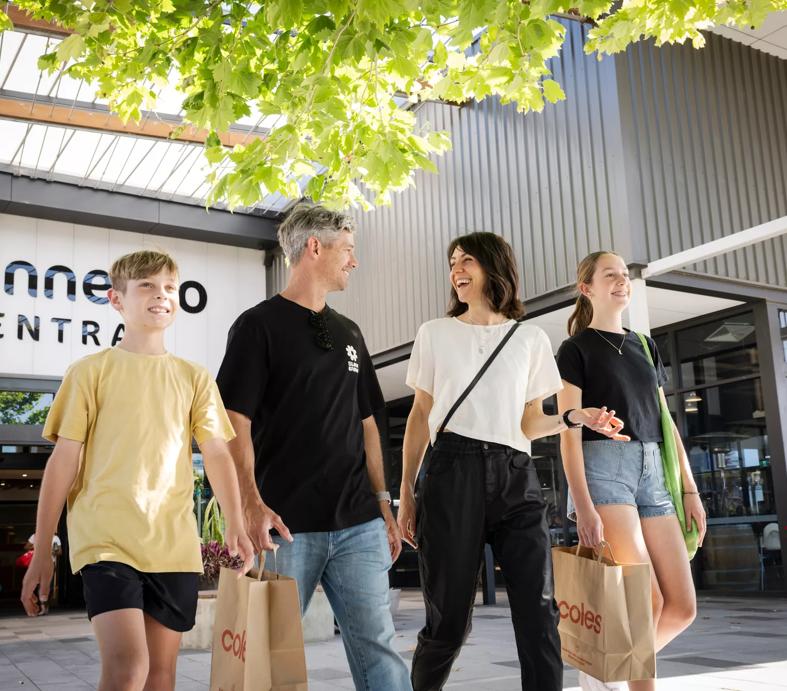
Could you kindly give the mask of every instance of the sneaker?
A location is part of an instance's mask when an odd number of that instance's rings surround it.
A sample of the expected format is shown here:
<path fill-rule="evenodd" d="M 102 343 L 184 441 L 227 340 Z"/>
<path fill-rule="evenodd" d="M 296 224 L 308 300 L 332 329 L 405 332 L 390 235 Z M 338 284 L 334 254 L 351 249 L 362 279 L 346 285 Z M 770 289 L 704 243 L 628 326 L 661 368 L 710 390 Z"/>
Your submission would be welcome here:
<path fill-rule="evenodd" d="M 603 682 L 581 671 L 579 673 L 579 683 L 582 691 L 622 691 L 627 688 L 627 684 L 624 682 Z"/>

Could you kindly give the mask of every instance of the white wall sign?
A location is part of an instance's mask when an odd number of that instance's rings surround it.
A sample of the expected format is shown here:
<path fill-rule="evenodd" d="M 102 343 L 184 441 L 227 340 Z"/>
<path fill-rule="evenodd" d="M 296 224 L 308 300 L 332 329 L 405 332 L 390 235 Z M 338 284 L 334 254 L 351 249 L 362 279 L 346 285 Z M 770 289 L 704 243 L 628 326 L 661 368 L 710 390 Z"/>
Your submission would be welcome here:
<path fill-rule="evenodd" d="M 166 336 L 167 348 L 176 355 L 206 365 L 215 376 L 223 357 L 228 329 L 240 313 L 265 298 L 265 271 L 262 251 L 10 215 L 0 214 L 0 269 L 4 283 L 0 295 L 0 375 L 60 377 L 72 361 L 112 345 L 122 337 L 121 316 L 107 303 L 108 273 L 112 261 L 123 254 L 140 249 L 160 249 L 170 253 L 180 267 L 181 309 Z"/>

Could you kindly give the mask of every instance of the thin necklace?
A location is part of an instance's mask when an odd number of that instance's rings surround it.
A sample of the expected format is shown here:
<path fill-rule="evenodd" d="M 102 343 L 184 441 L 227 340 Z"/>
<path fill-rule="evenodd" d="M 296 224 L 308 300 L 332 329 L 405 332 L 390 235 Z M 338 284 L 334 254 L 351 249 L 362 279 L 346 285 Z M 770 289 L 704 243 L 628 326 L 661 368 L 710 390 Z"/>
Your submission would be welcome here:
<path fill-rule="evenodd" d="M 469 316 L 467 312 L 463 314 L 469 324 L 482 327 L 480 342 L 476 351 L 480 354 L 483 354 L 487 349 L 493 333 L 492 327 L 500 325 L 505 323 L 506 321 L 495 324 L 479 324 L 473 321 Z"/>
<path fill-rule="evenodd" d="M 604 336 L 595 328 L 591 327 L 595 333 L 601 337 L 605 341 L 622 356 L 622 348 L 625 342 L 628 333 L 624 333 L 623 339 L 621 342 L 619 347 L 615 345 Z"/>
<path fill-rule="evenodd" d="M 487 327 L 495 326 L 503 324 L 510 320 L 506 319 L 503 321 L 490 324 L 481 324 L 473 321 L 469 316 L 468 312 L 464 312 L 462 316 L 465 316 L 468 323 L 478 326 Z"/>

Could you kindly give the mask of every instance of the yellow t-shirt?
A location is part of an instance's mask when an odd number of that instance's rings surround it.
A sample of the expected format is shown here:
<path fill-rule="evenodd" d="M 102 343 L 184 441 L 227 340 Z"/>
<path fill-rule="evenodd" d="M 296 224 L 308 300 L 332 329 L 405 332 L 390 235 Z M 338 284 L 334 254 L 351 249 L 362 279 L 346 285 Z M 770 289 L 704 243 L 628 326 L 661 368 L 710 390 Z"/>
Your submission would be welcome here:
<path fill-rule="evenodd" d="M 213 379 L 205 368 L 171 355 L 142 355 L 114 347 L 75 361 L 67 371 L 46 420 L 43 437 L 54 442 L 60 437 L 83 442 L 79 471 L 68 497 L 68 529 L 71 567 L 75 573 L 87 564 L 103 561 L 118 561 L 144 572 L 202 572 L 199 535 L 193 510 L 192 436 L 200 444 L 215 437 L 229 441 L 235 436 Z"/>

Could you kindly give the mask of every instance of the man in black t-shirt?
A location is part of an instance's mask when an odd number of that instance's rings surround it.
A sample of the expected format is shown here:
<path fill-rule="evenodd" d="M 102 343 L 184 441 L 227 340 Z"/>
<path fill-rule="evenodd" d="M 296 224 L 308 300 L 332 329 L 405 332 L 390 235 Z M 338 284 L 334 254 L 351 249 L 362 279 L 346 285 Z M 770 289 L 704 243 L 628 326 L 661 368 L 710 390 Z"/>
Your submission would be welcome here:
<path fill-rule="evenodd" d="M 286 290 L 242 313 L 230 329 L 226 354 L 216 381 L 238 437 L 229 445 L 238 471 L 248 531 L 258 550 L 279 546 L 275 569 L 296 579 L 304 613 L 317 584 L 322 583 L 340 627 L 356 689 L 375 691 L 411 690 L 409 671 L 392 646 L 394 630 L 389 604 L 388 570 L 401 551 L 401 538 L 385 487 L 381 444 L 373 413 L 385 405 L 368 351 L 358 326 L 326 305 L 326 293 L 346 289 L 351 271 L 356 268 L 352 218 L 306 203 L 297 205 L 279 228 L 279 240 L 292 271 Z"/>

